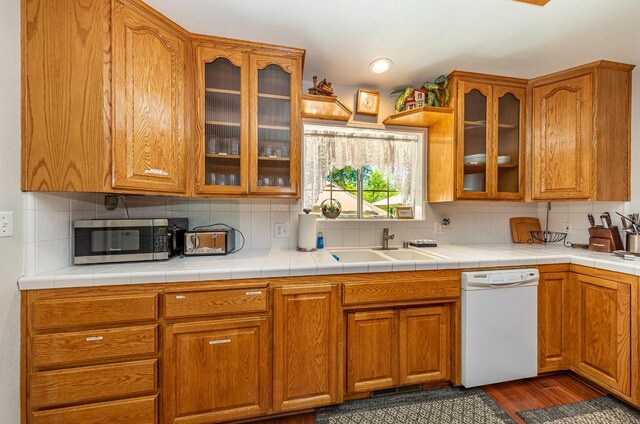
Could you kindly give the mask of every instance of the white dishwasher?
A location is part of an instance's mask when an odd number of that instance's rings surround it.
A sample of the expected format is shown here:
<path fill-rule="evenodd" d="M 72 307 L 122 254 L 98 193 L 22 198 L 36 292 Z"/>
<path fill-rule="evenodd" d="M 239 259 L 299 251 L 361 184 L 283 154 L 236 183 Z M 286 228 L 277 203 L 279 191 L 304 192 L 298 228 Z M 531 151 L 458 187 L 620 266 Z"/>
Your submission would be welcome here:
<path fill-rule="evenodd" d="M 464 387 L 471 387 L 537 376 L 537 290 L 539 275 L 537 269 L 515 269 L 511 270 L 462 272 L 461 341 L 461 381 Z"/>

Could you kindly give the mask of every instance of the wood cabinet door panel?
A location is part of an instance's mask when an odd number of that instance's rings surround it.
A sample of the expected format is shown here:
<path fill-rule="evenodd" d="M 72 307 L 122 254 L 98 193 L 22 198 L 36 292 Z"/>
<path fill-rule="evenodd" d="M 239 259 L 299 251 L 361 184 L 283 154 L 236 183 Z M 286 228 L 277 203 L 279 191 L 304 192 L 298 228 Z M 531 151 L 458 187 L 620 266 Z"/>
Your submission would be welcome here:
<path fill-rule="evenodd" d="M 493 92 L 493 105 L 492 109 L 494 124 L 493 128 L 492 147 L 494 157 L 493 168 L 489 169 L 490 192 L 491 198 L 510 200 L 519 200 L 523 199 L 525 173 L 524 160 L 526 125 L 526 89 L 522 87 L 495 85 Z M 510 162 L 498 164 L 498 157 L 510 156 Z"/>
<path fill-rule="evenodd" d="M 129 424 L 133 423 L 140 424 L 157 424 L 157 395 L 146 397 L 91 404 L 34 412 L 33 415 L 33 424 L 61 424 L 71 423 L 94 424 Z"/>
<path fill-rule="evenodd" d="M 493 85 L 486 83 L 460 81 L 458 85 L 457 102 L 458 109 L 456 121 L 457 129 L 457 181 L 456 185 L 457 199 L 486 199 L 490 196 L 492 177 L 489 172 L 494 166 L 496 160 L 493 156 L 494 147 L 492 142 L 493 134 Z M 476 159 L 465 164 L 465 158 L 471 155 L 485 155 L 485 161 Z"/>
<path fill-rule="evenodd" d="M 400 310 L 399 326 L 399 363 L 400 369 L 399 380 L 400 384 L 415 384 L 433 381 L 448 380 L 450 373 L 450 340 L 449 307 L 444 306 Z"/>
<path fill-rule="evenodd" d="M 250 54 L 250 95 L 249 109 L 253 114 L 250 120 L 250 157 L 249 188 L 251 194 L 285 196 L 299 196 L 301 180 L 301 158 L 302 124 L 301 110 L 302 60 L 298 57 L 258 54 Z M 274 149 L 281 149 L 289 154 L 273 152 L 266 153 Z M 279 81 L 277 73 L 283 74 L 287 77 Z M 261 73 L 268 74 L 263 78 L 259 77 Z M 288 87 L 283 86 L 288 81 Z M 273 72 L 268 72 L 271 67 Z"/>
<path fill-rule="evenodd" d="M 97 401 L 110 398 L 137 395 L 156 390 L 157 386 L 157 359 L 95 366 L 40 372 L 34 373 L 30 380 L 30 405 L 34 408 L 41 408 L 80 402 Z"/>
<path fill-rule="evenodd" d="M 362 282 L 345 282 L 343 285 L 343 303 L 346 305 L 353 305 L 374 303 L 397 302 L 405 302 L 423 300 L 429 300 L 451 298 L 455 298 L 460 296 L 460 279 L 457 275 L 456 277 L 434 277 L 429 279 L 429 281 L 421 280 L 406 281 Z"/>
<path fill-rule="evenodd" d="M 33 191 L 101 192 L 110 177 L 111 130 L 110 126 L 111 112 L 111 27 L 111 0 L 93 0 L 55 1 L 31 0 L 22 2 L 22 39 L 22 189 Z"/>
<path fill-rule="evenodd" d="M 579 274 L 574 274 L 572 295 L 574 315 L 573 331 L 575 340 L 573 365 L 578 372 L 630 397 L 631 390 L 631 285 Z"/>
<path fill-rule="evenodd" d="M 113 52 L 114 98 L 113 187 L 144 191 L 160 191 L 181 193 L 185 191 L 185 168 L 186 154 L 185 131 L 185 48 L 187 41 L 181 36 L 156 23 L 149 18 L 116 1 L 114 19 L 114 48 Z"/>
<path fill-rule="evenodd" d="M 592 124 L 592 78 L 590 74 L 533 88 L 533 106 L 532 185 L 532 199 L 587 199 L 591 197 Z"/>
<path fill-rule="evenodd" d="M 563 272 L 557 273 L 541 273 L 538 289 L 538 372 L 558 371 L 567 369 L 570 363 L 569 340 L 569 287 L 568 274 Z"/>
<path fill-rule="evenodd" d="M 252 317 L 226 320 L 176 324 L 168 326 L 165 349 L 165 366 L 166 378 L 164 388 L 167 393 L 166 412 L 170 422 L 191 423 L 198 423 L 246 418 L 266 413 L 268 408 L 269 347 L 268 322 L 266 317 Z"/>
<path fill-rule="evenodd" d="M 157 319 L 157 293 L 116 296 L 100 296 L 36 301 L 33 305 L 33 325 L 35 329 L 42 329 L 86 325 L 95 325 L 119 323 L 124 323 Z"/>
<path fill-rule="evenodd" d="M 177 318 L 201 316 L 210 316 L 224 314 L 256 312 L 266 312 L 267 308 L 267 286 L 254 288 L 253 287 L 235 290 L 218 290 L 191 292 L 179 292 L 165 293 L 163 297 L 164 303 L 165 317 L 170 318 Z"/>
<path fill-rule="evenodd" d="M 381 311 L 349 313 L 348 320 L 347 338 L 348 342 L 347 363 L 347 382 L 349 393 L 364 392 L 398 385 L 398 317 L 397 312 L 390 310 Z"/>
<path fill-rule="evenodd" d="M 46 366 L 116 358 L 138 355 L 148 355 L 157 353 L 157 325 L 129 327 L 110 329 L 99 329 L 74 332 L 37 335 L 33 337 L 32 346 L 33 366 Z"/>
<path fill-rule="evenodd" d="M 274 411 L 287 411 L 314 407 L 336 402 L 338 398 L 338 359 L 337 340 L 338 334 L 337 299 L 337 286 L 333 285 L 286 287 L 275 289 L 274 300 L 274 368 L 273 407 Z"/>

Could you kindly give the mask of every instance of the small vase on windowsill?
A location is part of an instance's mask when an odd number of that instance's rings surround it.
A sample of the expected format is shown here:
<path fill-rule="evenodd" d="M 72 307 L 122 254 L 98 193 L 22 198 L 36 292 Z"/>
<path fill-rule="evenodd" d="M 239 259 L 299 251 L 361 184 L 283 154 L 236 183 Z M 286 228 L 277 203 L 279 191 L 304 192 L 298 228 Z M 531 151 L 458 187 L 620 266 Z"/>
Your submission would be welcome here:
<path fill-rule="evenodd" d="M 335 199 L 330 198 L 324 200 L 321 204 L 321 209 L 323 216 L 328 219 L 336 219 L 340 215 L 342 210 L 341 205 L 339 201 Z"/>

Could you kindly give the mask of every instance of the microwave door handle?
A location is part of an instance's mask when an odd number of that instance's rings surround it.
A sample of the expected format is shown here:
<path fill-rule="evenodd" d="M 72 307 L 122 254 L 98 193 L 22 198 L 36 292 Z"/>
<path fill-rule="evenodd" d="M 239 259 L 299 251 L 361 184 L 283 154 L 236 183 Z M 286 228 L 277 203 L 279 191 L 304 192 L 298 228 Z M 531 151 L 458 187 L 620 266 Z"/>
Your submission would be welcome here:
<path fill-rule="evenodd" d="M 172 234 L 172 250 L 174 253 L 177 249 L 177 228 L 176 224 L 173 225 Z"/>

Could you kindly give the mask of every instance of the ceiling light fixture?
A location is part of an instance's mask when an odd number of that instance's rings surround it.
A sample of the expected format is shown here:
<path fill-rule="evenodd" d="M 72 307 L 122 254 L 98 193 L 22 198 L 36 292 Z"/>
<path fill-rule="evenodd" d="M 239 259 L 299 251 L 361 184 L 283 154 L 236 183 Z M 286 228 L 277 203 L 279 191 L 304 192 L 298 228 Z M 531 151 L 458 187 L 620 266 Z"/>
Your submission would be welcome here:
<path fill-rule="evenodd" d="M 371 71 L 378 74 L 383 73 L 387 71 L 392 67 L 393 63 L 390 59 L 386 58 L 379 58 L 370 63 L 369 68 Z"/>

